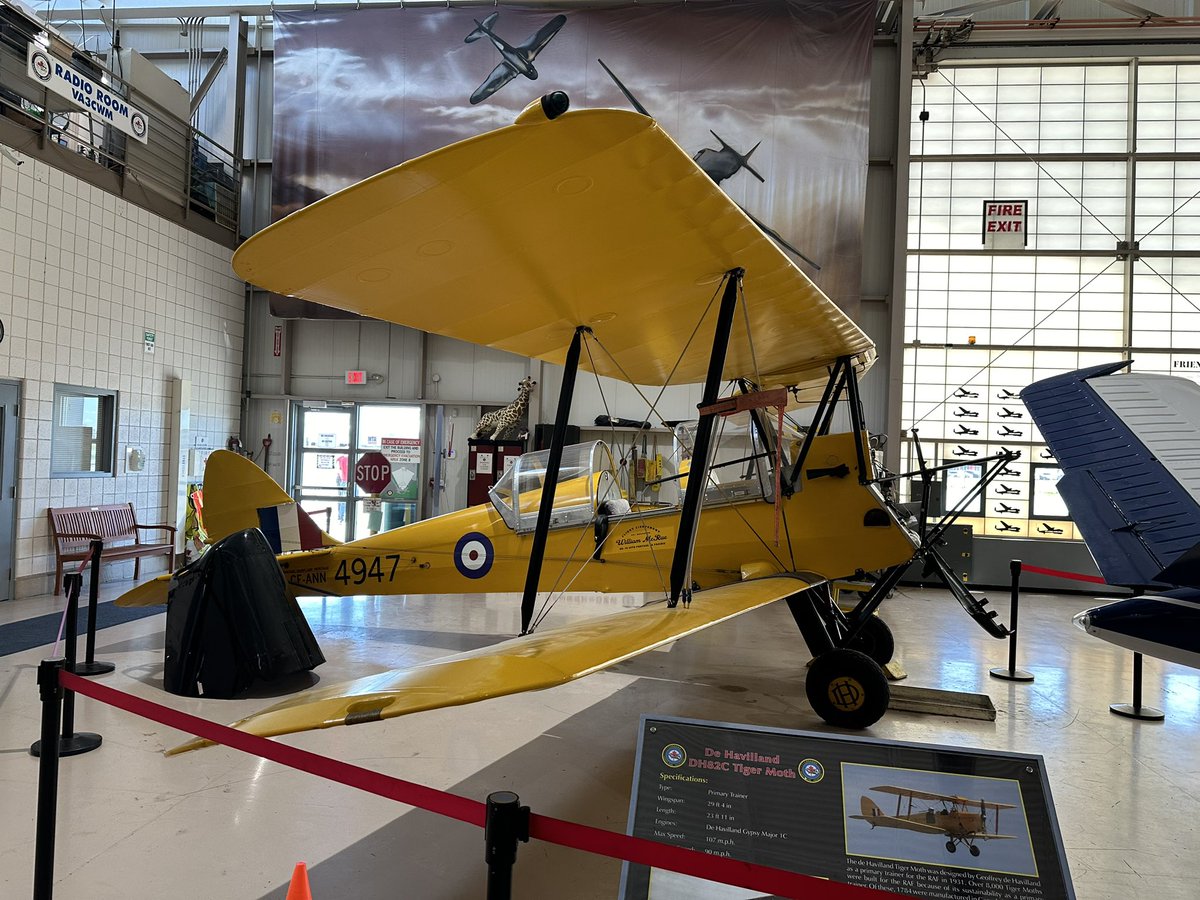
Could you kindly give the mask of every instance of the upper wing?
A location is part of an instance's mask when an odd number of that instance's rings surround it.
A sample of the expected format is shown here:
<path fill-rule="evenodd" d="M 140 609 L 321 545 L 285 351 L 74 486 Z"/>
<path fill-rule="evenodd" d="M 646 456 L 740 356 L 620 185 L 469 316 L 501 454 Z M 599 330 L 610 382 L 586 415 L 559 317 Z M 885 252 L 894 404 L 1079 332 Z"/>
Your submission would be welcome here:
<path fill-rule="evenodd" d="M 535 33 L 520 44 L 516 49 L 525 52 L 531 61 L 543 49 L 566 22 L 566 16 L 561 14 L 555 16 Z"/>
<path fill-rule="evenodd" d="M 870 787 L 870 790 L 906 797 L 938 801 L 953 802 L 977 807 L 984 805 L 990 809 L 1010 809 L 1016 807 L 1010 804 L 998 803 L 954 795 L 944 794 L 888 785 Z"/>
<path fill-rule="evenodd" d="M 1112 375 L 1129 362 L 1116 362 L 1048 378 L 1025 388 L 1020 395 L 1064 473 L 1056 486 L 1107 582 L 1137 587 L 1200 583 L 1200 574 L 1186 566 L 1163 572 L 1200 543 L 1200 405 L 1200 386 L 1184 378 L 1155 375 Z"/>
<path fill-rule="evenodd" d="M 696 593 L 690 607 L 667 608 L 663 602 L 554 628 L 407 669 L 385 672 L 310 693 L 274 706 L 236 723 L 234 727 L 254 734 L 271 736 L 340 725 L 370 722 L 426 710 L 464 704 L 500 696 L 559 685 L 594 672 L 804 589 L 809 583 L 789 574 L 752 581 L 735 583 Z M 209 744 L 197 738 L 168 752 L 174 754 Z"/>
<path fill-rule="evenodd" d="M 711 340 L 691 338 L 725 271 L 742 266 L 747 316 L 736 316 L 723 376 L 748 377 L 764 386 L 826 384 L 829 366 L 840 356 L 852 357 L 864 369 L 875 357 L 873 342 L 781 251 L 651 118 L 623 110 L 569 111 L 553 121 L 530 119 L 421 156 L 314 203 L 256 234 L 240 247 L 232 262 L 239 276 L 261 287 L 459 339 L 561 364 L 577 326 L 587 326 L 608 352 L 593 352 L 583 365 L 605 375 L 642 384 L 665 384 L 678 358 L 674 383 L 699 382 L 706 376 Z"/>
<path fill-rule="evenodd" d="M 478 103 L 490 96 L 512 80 L 517 74 L 515 70 L 505 62 L 500 62 L 492 71 L 487 78 L 473 93 L 469 99 L 472 104 Z"/>

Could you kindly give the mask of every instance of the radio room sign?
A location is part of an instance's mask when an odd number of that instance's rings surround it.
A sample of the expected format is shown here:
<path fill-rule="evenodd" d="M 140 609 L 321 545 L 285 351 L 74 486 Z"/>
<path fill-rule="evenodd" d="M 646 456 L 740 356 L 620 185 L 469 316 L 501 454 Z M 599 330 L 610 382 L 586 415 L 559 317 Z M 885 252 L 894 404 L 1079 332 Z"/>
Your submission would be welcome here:
<path fill-rule="evenodd" d="M 984 200 L 983 205 L 982 232 L 983 244 L 988 249 L 1023 249 L 1027 243 L 1028 200 Z"/>
<path fill-rule="evenodd" d="M 27 58 L 27 74 L 50 91 L 70 100 L 83 110 L 104 120 L 120 131 L 143 143 L 148 143 L 149 120 L 143 112 L 134 108 L 108 87 L 90 79 L 56 58 L 35 43 L 30 43 Z"/>

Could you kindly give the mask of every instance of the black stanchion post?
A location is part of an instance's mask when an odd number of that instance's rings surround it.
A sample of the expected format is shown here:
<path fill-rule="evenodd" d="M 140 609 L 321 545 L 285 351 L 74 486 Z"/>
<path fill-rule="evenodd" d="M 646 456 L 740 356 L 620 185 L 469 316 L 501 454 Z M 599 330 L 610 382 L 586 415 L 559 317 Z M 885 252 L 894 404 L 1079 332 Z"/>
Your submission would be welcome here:
<path fill-rule="evenodd" d="M 1141 653 L 1135 652 L 1133 656 L 1133 704 L 1116 703 L 1110 705 L 1110 711 L 1123 717 L 1153 721 L 1159 721 L 1165 719 L 1165 713 L 1159 709 L 1142 705 L 1142 671 L 1143 657 Z"/>
<path fill-rule="evenodd" d="M 64 692 L 59 683 L 59 674 L 64 668 L 64 658 L 42 660 L 39 666 L 37 680 L 42 705 L 41 738 L 29 751 L 34 755 L 38 755 L 34 750 L 39 744 L 47 747 L 47 753 L 40 754 L 36 819 L 33 900 L 51 900 L 53 889 L 54 857 L 59 757 L 58 752 L 58 737 Z"/>
<path fill-rule="evenodd" d="M 100 747 L 103 738 L 98 734 L 88 732 L 74 733 L 74 691 L 64 690 L 61 736 L 57 743 L 57 756 L 77 755 Z M 75 660 L 77 652 L 78 602 L 82 584 L 82 574 L 72 573 L 64 576 L 64 592 L 66 596 L 65 637 L 65 671 L 74 672 Z M 43 749 L 39 740 L 29 749 L 32 755 L 39 756 Z"/>
<path fill-rule="evenodd" d="M 1011 589 L 1010 602 L 1009 660 L 1007 668 L 997 667 L 990 670 L 990 676 L 1000 679 L 1017 682 L 1034 682 L 1034 674 L 1016 668 L 1016 645 L 1018 633 L 1019 601 L 1019 588 L 1022 560 L 1010 560 Z"/>
<path fill-rule="evenodd" d="M 517 841 L 529 842 L 529 807 L 520 805 L 518 794 L 507 791 L 489 793 L 486 802 L 485 837 L 485 860 L 488 866 L 487 889 L 486 900 L 512 900 L 512 869 L 517 857 Z"/>
<path fill-rule="evenodd" d="M 88 623 L 87 627 L 85 661 L 75 666 L 75 674 L 89 676 L 107 673 L 115 670 L 115 664 L 108 662 L 96 662 L 95 657 L 95 639 L 97 623 L 100 565 L 103 543 L 101 539 L 91 541 Z"/>

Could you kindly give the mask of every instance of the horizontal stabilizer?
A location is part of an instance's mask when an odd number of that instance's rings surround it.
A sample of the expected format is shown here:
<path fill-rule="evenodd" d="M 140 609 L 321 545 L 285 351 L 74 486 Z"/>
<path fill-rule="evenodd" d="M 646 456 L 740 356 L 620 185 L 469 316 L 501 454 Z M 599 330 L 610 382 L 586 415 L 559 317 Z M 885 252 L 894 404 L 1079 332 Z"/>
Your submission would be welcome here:
<path fill-rule="evenodd" d="M 470 32 L 463 40 L 469 44 L 487 36 L 487 32 L 495 23 L 498 18 L 499 12 L 493 12 L 486 17 L 480 24 L 477 20 L 477 27 Z"/>
<path fill-rule="evenodd" d="M 1042 380 L 1022 390 L 1021 396 L 1064 473 L 1057 487 L 1107 582 L 1130 587 L 1163 587 L 1162 571 L 1200 543 L 1200 410 L 1200 387 L 1185 379 L 1152 375 L 1111 375 L 1129 363 L 1115 362 Z"/>
<path fill-rule="evenodd" d="M 381 673 L 319 690 L 276 705 L 234 724 L 234 728 L 265 737 L 341 725 L 366 723 L 422 711 L 459 705 L 516 693 L 556 686 L 611 666 L 649 650 L 805 589 L 810 583 L 789 574 L 752 581 L 735 583 L 695 593 L 691 607 L 668 608 L 664 601 L 550 629 L 414 667 Z M 209 745 L 207 741 L 196 739 L 167 752 L 173 754 Z"/>

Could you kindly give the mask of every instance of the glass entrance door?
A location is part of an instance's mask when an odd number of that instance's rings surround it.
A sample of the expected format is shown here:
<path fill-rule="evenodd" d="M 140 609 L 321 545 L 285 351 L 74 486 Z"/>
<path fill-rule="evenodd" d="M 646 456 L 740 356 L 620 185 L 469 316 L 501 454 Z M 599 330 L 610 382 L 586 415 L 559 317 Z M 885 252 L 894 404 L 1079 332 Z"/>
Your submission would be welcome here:
<path fill-rule="evenodd" d="M 334 406 L 297 406 L 294 447 L 292 496 L 314 519 L 318 525 L 340 541 L 354 540 L 417 521 L 421 514 L 422 414 L 421 406 L 394 404 L 345 404 Z M 377 497 L 369 496 L 353 484 L 353 471 L 356 460 L 369 451 L 383 452 L 393 467 L 392 483 Z"/>
<path fill-rule="evenodd" d="M 319 408 L 300 405 L 296 421 L 296 455 L 293 467 L 294 479 L 292 496 L 313 518 L 317 525 L 339 540 L 346 541 L 348 534 L 353 534 L 354 505 L 349 482 L 354 414 L 353 406 Z"/>

